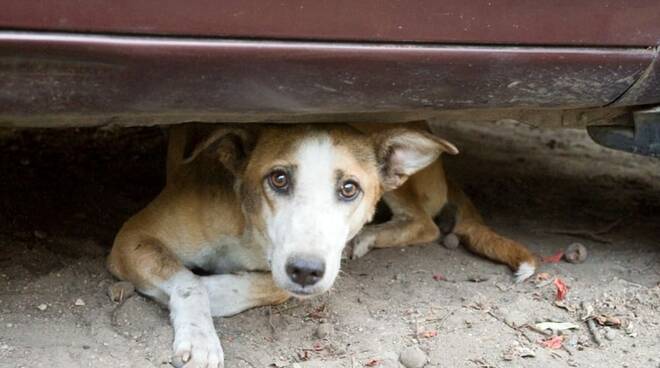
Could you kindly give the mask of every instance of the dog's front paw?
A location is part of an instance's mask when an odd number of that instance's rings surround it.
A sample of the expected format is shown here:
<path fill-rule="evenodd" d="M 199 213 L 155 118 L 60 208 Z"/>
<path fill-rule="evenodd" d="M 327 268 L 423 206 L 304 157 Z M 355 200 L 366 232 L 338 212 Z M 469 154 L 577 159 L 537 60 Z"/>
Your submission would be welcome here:
<path fill-rule="evenodd" d="M 190 326 L 183 327 L 178 331 L 176 331 L 174 345 L 174 355 L 172 359 L 172 365 L 177 368 L 224 368 L 224 354 L 218 336 L 213 328 L 204 328 L 192 323 Z"/>
<path fill-rule="evenodd" d="M 376 234 L 369 232 L 363 232 L 354 237 L 351 243 L 352 248 L 351 255 L 351 259 L 357 259 L 362 257 L 368 253 L 372 248 L 375 242 Z"/>

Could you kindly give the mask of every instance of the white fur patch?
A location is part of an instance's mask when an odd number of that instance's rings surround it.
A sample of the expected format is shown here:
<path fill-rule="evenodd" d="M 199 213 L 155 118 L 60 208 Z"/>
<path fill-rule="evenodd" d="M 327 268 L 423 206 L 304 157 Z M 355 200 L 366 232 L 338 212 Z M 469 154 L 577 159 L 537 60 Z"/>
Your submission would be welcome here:
<path fill-rule="evenodd" d="M 357 259 L 362 257 L 366 255 L 370 251 L 374 244 L 376 239 L 376 234 L 367 230 L 363 230 L 363 231 L 354 237 L 351 242 L 352 248 L 351 259 Z"/>
<path fill-rule="evenodd" d="M 262 304 L 259 299 L 264 297 L 264 295 L 254 295 L 253 286 L 256 282 L 259 282 L 259 278 L 270 277 L 262 274 L 255 274 L 246 273 L 238 275 L 214 275 L 201 277 L 202 281 L 209 293 L 210 304 L 212 316 L 225 317 L 234 315 L 246 310 Z"/>
<path fill-rule="evenodd" d="M 527 262 L 522 262 L 515 273 L 515 283 L 519 283 L 524 281 L 530 277 L 535 273 L 535 266 Z"/>
<path fill-rule="evenodd" d="M 274 195 L 276 213 L 267 214 L 267 233 L 272 245 L 272 268 L 273 278 L 279 286 L 295 293 L 304 293 L 315 294 L 325 291 L 331 287 L 339 271 L 342 251 L 351 236 L 359 230 L 366 219 L 366 212 L 359 198 L 352 202 L 342 202 L 337 195 L 338 181 L 337 173 L 341 171 L 348 175 L 355 175 L 346 171 L 350 165 L 342 160 L 347 159 L 334 144 L 328 135 L 316 135 L 307 138 L 300 143 L 293 155 L 291 164 L 295 167 L 292 179 L 292 192 L 286 195 Z M 317 284 L 303 288 L 291 281 L 285 271 L 286 261 L 293 256 L 312 257 L 323 260 L 325 264 L 325 274 Z"/>
<path fill-rule="evenodd" d="M 201 279 L 187 270 L 179 272 L 164 283 L 163 287 L 170 297 L 169 302 L 170 315 L 175 334 L 173 346 L 175 358 L 185 363 L 191 362 L 185 366 L 220 368 L 224 366 L 224 360 L 223 351 L 212 320 L 208 292 Z"/>

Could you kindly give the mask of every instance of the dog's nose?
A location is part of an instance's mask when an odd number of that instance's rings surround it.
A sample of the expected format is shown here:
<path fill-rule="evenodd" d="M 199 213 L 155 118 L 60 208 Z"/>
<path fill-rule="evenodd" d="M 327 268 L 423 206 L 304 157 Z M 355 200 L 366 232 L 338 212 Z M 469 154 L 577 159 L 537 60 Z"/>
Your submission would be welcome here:
<path fill-rule="evenodd" d="M 325 270 L 325 263 L 321 260 L 313 258 L 293 258 L 288 260 L 286 267 L 286 272 L 292 281 L 304 287 L 316 284 L 323 277 Z"/>

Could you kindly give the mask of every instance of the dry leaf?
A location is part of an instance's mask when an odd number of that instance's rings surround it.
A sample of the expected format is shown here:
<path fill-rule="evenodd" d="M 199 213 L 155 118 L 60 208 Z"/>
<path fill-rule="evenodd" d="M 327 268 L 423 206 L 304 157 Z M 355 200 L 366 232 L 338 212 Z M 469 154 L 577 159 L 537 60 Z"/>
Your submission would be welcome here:
<path fill-rule="evenodd" d="M 551 256 L 543 257 L 543 260 L 542 258 L 543 263 L 559 263 L 563 257 L 564 256 L 564 252 L 561 250 Z"/>
<path fill-rule="evenodd" d="M 555 278 L 554 283 L 554 284 L 556 288 L 556 300 L 564 300 L 568 291 L 568 288 L 564 281 L 559 278 Z"/>
<path fill-rule="evenodd" d="M 622 322 L 619 318 L 611 316 L 605 315 L 600 315 L 594 318 L 599 325 L 606 326 L 620 327 L 622 323 Z"/>

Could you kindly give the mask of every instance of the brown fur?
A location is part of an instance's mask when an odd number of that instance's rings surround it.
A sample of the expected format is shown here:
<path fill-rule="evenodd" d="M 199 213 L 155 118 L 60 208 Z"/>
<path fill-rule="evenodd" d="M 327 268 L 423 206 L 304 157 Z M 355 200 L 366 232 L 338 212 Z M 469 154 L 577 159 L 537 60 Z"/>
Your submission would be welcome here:
<path fill-rule="evenodd" d="M 455 227 L 451 230 L 458 235 L 462 243 L 473 252 L 495 261 L 508 265 L 512 270 L 517 271 L 522 262 L 527 262 L 533 266 L 537 265 L 536 257 L 523 245 L 496 233 L 486 225 L 473 204 L 460 188 L 446 178 L 441 159 L 437 161 L 414 175 L 399 188 L 384 195 L 383 199 L 393 212 L 393 219 L 383 224 L 366 226 L 361 235 L 375 234 L 374 248 L 382 248 L 404 246 L 427 243 L 436 240 L 440 235 L 440 231 L 433 220 L 441 211 L 446 204 L 451 203 L 457 206 L 458 210 Z M 369 133 L 375 134 L 384 130 L 403 127 L 428 131 L 426 124 L 422 122 L 403 124 L 353 124 L 356 128 Z"/>

